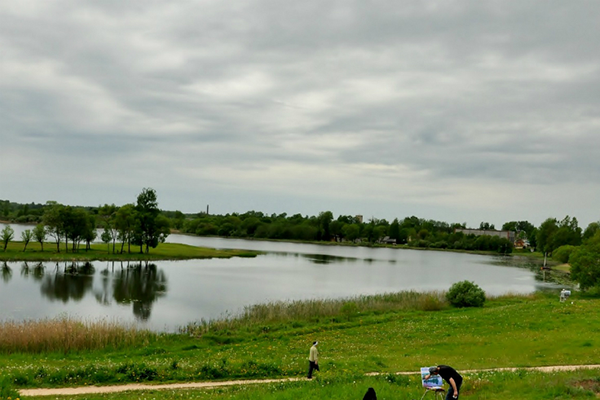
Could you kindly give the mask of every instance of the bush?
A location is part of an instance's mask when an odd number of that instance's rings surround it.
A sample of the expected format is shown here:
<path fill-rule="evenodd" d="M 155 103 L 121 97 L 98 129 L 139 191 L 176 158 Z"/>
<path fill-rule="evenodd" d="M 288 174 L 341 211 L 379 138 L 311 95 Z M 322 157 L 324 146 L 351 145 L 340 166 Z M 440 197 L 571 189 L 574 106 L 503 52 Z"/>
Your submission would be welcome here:
<path fill-rule="evenodd" d="M 477 284 L 465 280 L 460 282 L 454 283 L 449 290 L 446 296 L 447 299 L 450 304 L 456 307 L 482 307 L 485 301 L 485 293 Z"/>
<path fill-rule="evenodd" d="M 569 258 L 571 254 L 576 248 L 576 246 L 570 245 L 564 245 L 557 248 L 559 249 L 554 250 L 552 254 L 552 258 L 563 263 L 567 263 L 569 262 Z"/>

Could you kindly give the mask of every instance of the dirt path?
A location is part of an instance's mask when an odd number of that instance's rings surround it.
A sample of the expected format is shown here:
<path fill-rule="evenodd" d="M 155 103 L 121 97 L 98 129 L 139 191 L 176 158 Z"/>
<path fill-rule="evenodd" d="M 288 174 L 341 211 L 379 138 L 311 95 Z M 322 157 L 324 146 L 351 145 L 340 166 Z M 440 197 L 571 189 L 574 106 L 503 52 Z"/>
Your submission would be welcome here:
<path fill-rule="evenodd" d="M 227 386 L 247 384 L 257 384 L 287 382 L 305 380 L 305 378 L 287 378 L 283 379 L 245 380 L 215 382 L 198 382 L 163 384 L 134 384 L 107 386 L 90 386 L 71 388 L 41 389 L 26 389 L 20 390 L 20 396 L 26 396 L 75 395 L 97 393 L 110 393 L 139 390 L 156 390 L 179 389 L 212 388 L 223 386 Z M 490 371 L 503 371 L 534 370 L 544 372 L 567 371 L 573 371 L 579 369 L 600 369 L 600 365 L 563 365 L 561 366 L 527 367 L 525 368 L 501 368 L 470 370 L 461 370 L 461 372 L 468 373 Z M 399 372 L 396 374 L 405 375 L 420 374 L 412 371 L 410 372 Z M 366 375 L 373 376 L 380 375 L 380 373 L 369 373 Z"/>

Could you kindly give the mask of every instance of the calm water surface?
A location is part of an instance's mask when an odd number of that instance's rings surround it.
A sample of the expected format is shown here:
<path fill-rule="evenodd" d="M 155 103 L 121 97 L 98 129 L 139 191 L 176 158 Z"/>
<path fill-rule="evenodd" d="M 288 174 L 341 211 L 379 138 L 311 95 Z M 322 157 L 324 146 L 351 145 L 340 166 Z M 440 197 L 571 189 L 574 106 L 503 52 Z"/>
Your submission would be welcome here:
<path fill-rule="evenodd" d="M 447 290 L 452 283 L 462 280 L 474 281 L 489 294 L 529 293 L 539 289 L 556 288 L 553 284 L 541 281 L 535 269 L 523 268 L 519 257 L 499 257 L 402 249 L 329 246 L 217 238 L 203 238 L 172 234 L 167 241 L 208 247 L 261 250 L 267 253 L 254 258 L 175 261 L 165 261 L 149 264 L 95 262 L 91 263 L 6 263 L 2 265 L 0 281 L 0 320 L 21 320 L 68 315 L 91 319 L 105 318 L 137 323 L 154 330 L 173 331 L 191 321 L 214 318 L 237 313 L 248 305 L 280 300 L 296 300 L 316 298 L 334 298 L 408 290 Z M 11 225 L 17 233 L 28 226 Z"/>

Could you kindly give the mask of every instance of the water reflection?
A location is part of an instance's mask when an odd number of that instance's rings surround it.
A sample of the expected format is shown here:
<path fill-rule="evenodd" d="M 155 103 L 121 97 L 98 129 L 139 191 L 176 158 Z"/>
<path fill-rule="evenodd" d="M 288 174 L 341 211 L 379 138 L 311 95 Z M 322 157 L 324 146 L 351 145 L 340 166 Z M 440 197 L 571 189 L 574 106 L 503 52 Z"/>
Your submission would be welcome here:
<path fill-rule="evenodd" d="M 87 262 L 80 264 L 76 262 L 64 263 L 62 267 L 56 262 L 54 274 L 45 273 L 41 285 L 41 291 L 42 295 L 52 301 L 61 301 L 64 303 L 71 301 L 81 301 L 87 293 L 93 288 L 93 284 L 95 269 L 91 263 Z"/>
<path fill-rule="evenodd" d="M 3 262 L 2 269 L 2 278 L 5 283 L 7 283 L 11 280 L 12 276 L 12 269 L 8 266 L 7 262 Z"/>
<path fill-rule="evenodd" d="M 32 277 L 36 281 L 41 281 L 44 275 L 45 271 L 45 267 L 42 262 L 38 262 L 32 267 L 26 261 L 21 264 L 21 276 L 27 278 Z"/>
<path fill-rule="evenodd" d="M 95 265 L 90 262 L 58 262 L 48 265 L 41 262 L 34 263 L 22 262 L 20 266 L 20 274 L 22 279 L 39 283 L 42 296 L 52 302 L 58 301 L 64 304 L 71 302 L 80 303 L 88 294 L 92 294 L 98 303 L 109 308 L 114 304 L 131 306 L 133 314 L 138 321 L 146 321 L 150 318 L 153 304 L 160 298 L 166 295 L 168 286 L 166 274 L 153 263 L 108 263 L 104 269 L 97 274 Z M 13 278 L 13 267 L 9 266 L 8 262 L 2 262 L 2 279 L 6 284 Z M 97 275 L 99 280 L 94 281 Z"/>
<path fill-rule="evenodd" d="M 355 262 L 359 260 L 356 258 L 348 257 L 344 257 L 332 255 L 324 254 L 301 254 L 301 256 L 307 259 L 311 262 L 317 264 L 325 264 L 345 262 Z"/>
<path fill-rule="evenodd" d="M 156 265 L 152 263 L 143 265 L 139 263 L 126 268 L 115 271 L 113 271 L 113 297 L 116 302 L 123 304 L 133 304 L 133 312 L 136 318 L 146 322 L 150 317 L 153 303 L 159 298 L 165 295 L 167 288 L 167 278 L 163 271 L 158 269 Z M 108 280 L 107 273 L 103 274 L 104 284 Z M 103 302 L 106 298 L 101 296 Z"/>

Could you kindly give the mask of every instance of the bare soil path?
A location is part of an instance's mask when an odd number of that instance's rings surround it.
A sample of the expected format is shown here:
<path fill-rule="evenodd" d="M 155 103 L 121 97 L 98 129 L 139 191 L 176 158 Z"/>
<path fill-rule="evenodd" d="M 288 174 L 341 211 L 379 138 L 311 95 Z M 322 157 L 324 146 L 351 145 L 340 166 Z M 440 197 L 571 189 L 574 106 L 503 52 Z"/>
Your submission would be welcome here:
<path fill-rule="evenodd" d="M 20 396 L 30 396 L 75 395 L 97 393 L 110 393 L 140 390 L 155 390 L 209 388 L 237 385 L 273 383 L 306 380 L 306 378 L 286 378 L 282 379 L 242 380 L 215 382 L 197 382 L 162 384 L 135 384 L 104 386 L 90 386 L 70 388 L 42 389 L 26 389 L 20 390 Z M 461 372 L 468 373 L 490 371 L 503 371 L 534 370 L 544 372 L 567 371 L 572 371 L 580 369 L 600 369 L 600 365 L 562 365 L 560 366 L 526 367 L 520 368 L 499 368 L 472 370 L 461 370 Z M 404 375 L 419 374 L 419 372 L 409 371 L 411 372 L 398 372 L 397 374 Z M 380 375 L 380 373 L 370 373 L 366 375 L 372 376 Z"/>

